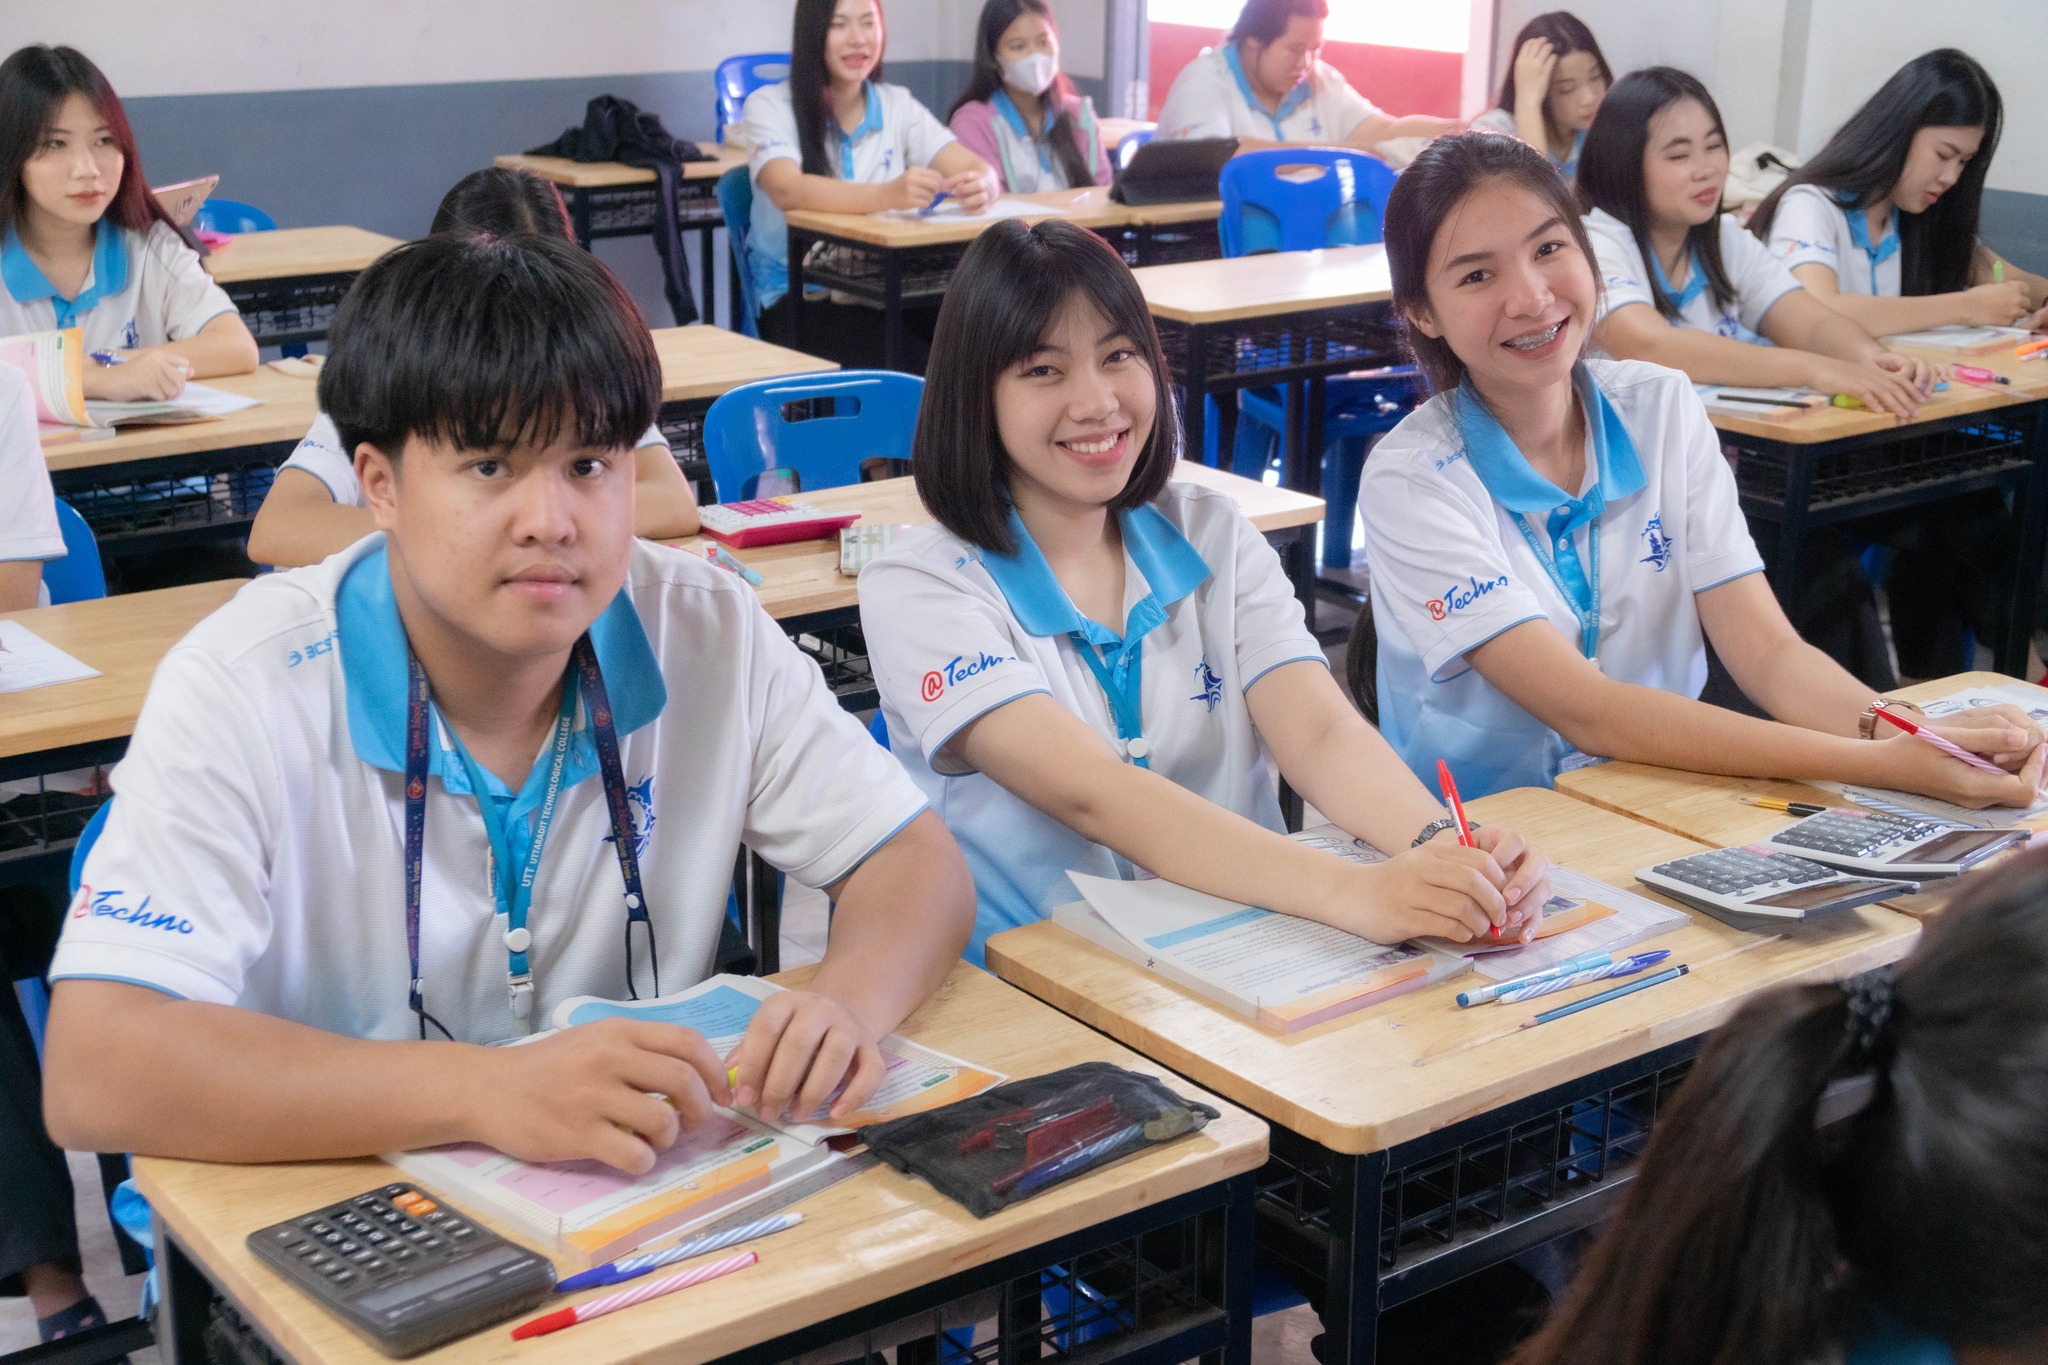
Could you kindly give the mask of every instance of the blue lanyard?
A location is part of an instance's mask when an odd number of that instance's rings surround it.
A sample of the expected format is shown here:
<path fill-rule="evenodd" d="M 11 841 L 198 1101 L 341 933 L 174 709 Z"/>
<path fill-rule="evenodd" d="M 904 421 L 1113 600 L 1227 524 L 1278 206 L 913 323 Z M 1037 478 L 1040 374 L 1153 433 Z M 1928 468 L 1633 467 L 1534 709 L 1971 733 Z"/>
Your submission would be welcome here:
<path fill-rule="evenodd" d="M 1580 623 L 1582 652 L 1588 660 L 1596 660 L 1600 628 L 1600 516 L 1596 515 L 1588 523 L 1590 570 L 1590 600 L 1585 600 L 1575 588 L 1566 582 L 1555 561 L 1550 557 L 1522 514 L 1512 513 L 1513 519 L 1545 573 L 1564 599 Z"/>
<path fill-rule="evenodd" d="M 508 884 L 496 850 L 510 845 L 482 775 L 465 751 L 462 757 L 478 799 L 492 847 L 492 881 L 500 912 L 507 917 L 508 985 L 514 1016 L 523 1020 L 530 1014 L 533 988 L 527 953 L 532 938 L 524 923 L 544 844 L 556 809 L 576 700 L 566 687 L 562 712 L 556 727 L 549 780 L 526 863 L 516 884 Z M 632 925 L 645 925 L 655 995 L 660 994 L 657 947 L 642 887 L 614 721 L 593 648 L 586 634 L 576 645 L 571 656 L 598 753 L 614 842 L 625 888 L 627 983 L 632 998 L 639 999 L 633 976 Z M 452 1040 L 449 1030 L 425 1010 L 419 952 L 419 938 L 426 788 L 429 764 L 428 729 L 430 690 L 423 668 L 408 649 L 409 681 L 405 802 L 405 871 L 409 1005 L 419 1018 L 422 1039 L 429 1023 Z"/>
<path fill-rule="evenodd" d="M 1134 642 L 1127 656 L 1127 663 L 1113 667 L 1102 660 L 1097 646 L 1084 639 L 1079 631 L 1071 634 L 1078 652 L 1088 665 L 1103 690 L 1125 753 L 1136 766 L 1149 768 L 1149 743 L 1143 738 L 1141 708 L 1142 640 Z"/>

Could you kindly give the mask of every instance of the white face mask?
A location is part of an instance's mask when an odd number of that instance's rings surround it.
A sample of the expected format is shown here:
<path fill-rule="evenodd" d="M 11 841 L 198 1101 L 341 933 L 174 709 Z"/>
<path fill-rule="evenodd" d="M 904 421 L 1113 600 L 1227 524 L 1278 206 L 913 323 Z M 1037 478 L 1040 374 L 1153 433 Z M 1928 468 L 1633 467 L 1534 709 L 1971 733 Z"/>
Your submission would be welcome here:
<path fill-rule="evenodd" d="M 1025 91 L 1035 96 L 1042 94 L 1052 85 L 1060 72 L 1056 55 L 1045 53 L 1035 53 L 1021 59 L 1000 61 L 1004 82 L 1013 88 Z"/>

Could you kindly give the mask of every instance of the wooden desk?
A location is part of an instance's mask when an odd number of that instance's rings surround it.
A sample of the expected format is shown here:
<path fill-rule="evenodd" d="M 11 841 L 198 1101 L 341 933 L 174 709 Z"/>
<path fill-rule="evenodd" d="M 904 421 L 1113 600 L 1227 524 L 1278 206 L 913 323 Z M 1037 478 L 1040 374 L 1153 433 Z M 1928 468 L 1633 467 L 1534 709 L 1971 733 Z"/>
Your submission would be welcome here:
<path fill-rule="evenodd" d="M 441 1365 L 505 1360 L 590 1365 L 652 1358 L 684 1365 L 745 1352 L 744 1360 L 779 1360 L 997 1285 L 1022 1279 L 1035 1302 L 1041 1266 L 1072 1263 L 1087 1251 L 1128 1244 L 1141 1232 L 1193 1224 L 1196 1242 L 1220 1273 L 1195 1275 L 1196 1301 L 1177 1315 L 1140 1312 L 1140 1330 L 1089 1343 L 1112 1359 L 1150 1346 L 1150 1359 L 1187 1359 L 1213 1352 L 1236 1365 L 1249 1365 L 1250 1179 L 1267 1154 L 1266 1125 L 1226 1102 L 1206 1129 L 979 1220 L 912 1178 L 878 1166 L 802 1203 L 804 1225 L 759 1244 L 760 1263 L 705 1291 L 686 1291 L 513 1348 L 508 1321 L 420 1358 Z M 248 1232 L 394 1179 L 397 1172 L 377 1159 L 238 1167 L 138 1157 L 135 1178 L 156 1214 L 166 1294 L 159 1343 L 170 1362 L 199 1361 L 207 1288 L 218 1288 L 285 1358 L 306 1365 L 375 1365 L 384 1358 L 252 1257 L 243 1244 Z M 902 1029 L 905 1034 L 1019 1078 L 1098 1059 L 1155 1073 L 1156 1066 L 964 963 Z M 809 977 L 807 969 L 777 978 L 794 985 Z M 1191 1085 L 1166 1077 L 1184 1095 L 1200 1097 Z"/>
<path fill-rule="evenodd" d="M 663 374 L 663 401 L 658 424 L 686 478 L 693 483 L 699 503 L 716 500 L 704 447 L 703 425 L 710 406 L 720 396 L 738 385 L 800 374 L 838 370 L 838 363 L 708 325 L 654 329 L 652 333 Z"/>
<path fill-rule="evenodd" d="M 555 184 L 563 195 L 577 241 L 587 247 L 596 239 L 650 235 L 656 219 L 655 171 L 614 162 L 585 163 L 554 156 L 508 154 L 494 157 L 494 166 L 528 171 Z M 725 224 L 716 191 L 717 180 L 727 171 L 748 164 L 745 152 L 704 142 L 699 147 L 714 153 L 714 160 L 680 164 L 676 208 L 680 227 L 699 234 L 702 315 L 707 319 L 716 318 L 716 230 Z M 736 331 L 740 294 L 736 278 L 729 297 L 727 325 Z"/>
<path fill-rule="evenodd" d="M 1452 996 L 1471 982 L 1443 983 L 1290 1037 L 1277 1037 L 1049 921 L 997 934 L 987 944 L 990 968 L 1010 982 L 1274 1123 L 1274 1161 L 1262 1175 L 1261 1233 L 1271 1254 L 1327 1281 L 1328 1360 L 1371 1360 L 1378 1312 L 1614 1211 L 1663 1091 L 1681 1075 L 1702 1034 L 1725 1020 L 1749 995 L 1783 982 L 1839 979 L 1898 959 L 1918 937 L 1917 922 L 1879 907 L 1865 907 L 1767 939 L 1688 911 L 1689 925 L 1644 946 L 1669 948 L 1691 975 L 1559 1023 L 1521 1031 L 1525 1009 L 1489 1006 L 1459 1011 Z M 1515 825 L 1560 865 L 1638 892 L 1634 869 L 1701 849 L 1698 844 L 1545 791 L 1521 788 L 1471 803 L 1478 818 Z M 1309 1218 L 1327 1235 L 1295 1227 Z"/>
<path fill-rule="evenodd" d="M 357 274 L 401 240 L 351 226 L 323 226 L 242 233 L 204 258 L 204 266 L 229 295 L 260 345 L 295 345 L 324 339 L 336 307 Z"/>
<path fill-rule="evenodd" d="M 1331 376 L 1392 363 L 1396 345 L 1386 317 L 1391 284 L 1383 246 L 1372 245 L 1145 267 L 1136 271 L 1176 380 L 1187 389 L 1184 421 L 1189 451 L 1204 450 L 1207 397 L 1218 396 L 1218 450 L 1230 451 L 1238 412 L 1227 396 L 1242 387 L 1284 385 L 1296 417 L 1284 443 L 1283 485 L 1305 491 L 1320 491 L 1326 382 Z"/>
<path fill-rule="evenodd" d="M 1809 529 L 1988 489 L 2011 490 L 2019 520 L 2017 550 L 2003 631 L 1993 643 L 1998 669 L 2018 675 L 2024 668 L 2048 540 L 2048 376 L 2040 363 L 2022 363 L 2003 350 L 1985 357 L 1963 357 L 1928 351 L 1913 352 L 1933 361 L 1974 364 L 2014 377 L 2014 385 L 1978 386 L 1954 380 L 1946 391 L 1931 395 L 1912 423 L 1877 411 L 1828 407 L 1782 422 L 1714 412 L 1711 420 L 1733 454 L 1742 507 L 1764 550 L 1774 588 L 1796 620 L 1803 583 L 1802 549 Z"/>
<path fill-rule="evenodd" d="M 1839 793 L 1797 781 L 1719 776 L 1633 763 L 1607 762 L 1558 775 L 1556 790 L 1597 807 L 1715 847 L 1734 846 L 1764 838 L 1789 824 L 1791 817 L 1746 804 L 1744 797 L 1764 797 L 1823 805 L 1843 805 L 1845 798 Z M 2018 681 L 1997 673 L 1972 672 L 1900 689 L 1890 695 L 1922 703 L 1971 687 L 1999 687 Z M 1889 900 L 1883 903 L 1905 913 L 1924 917 L 1945 905 L 1951 884 L 1935 883 L 1923 894 Z"/>

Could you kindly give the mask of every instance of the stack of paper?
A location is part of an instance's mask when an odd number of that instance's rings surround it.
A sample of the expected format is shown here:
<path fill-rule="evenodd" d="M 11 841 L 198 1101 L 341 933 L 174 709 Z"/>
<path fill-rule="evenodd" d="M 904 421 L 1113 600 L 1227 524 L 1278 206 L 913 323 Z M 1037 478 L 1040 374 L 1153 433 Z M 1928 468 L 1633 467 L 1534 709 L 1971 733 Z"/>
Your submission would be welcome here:
<path fill-rule="evenodd" d="M 1830 398 L 1809 390 L 1790 388 L 1750 387 L 1726 385 L 1695 385 L 1696 391 L 1709 412 L 1766 421 L 1789 421 L 1811 410 L 1827 406 Z"/>
<path fill-rule="evenodd" d="M 913 221 L 989 221 L 1006 218 L 1058 216 L 1067 214 L 1068 209 L 1003 196 L 978 213 L 969 213 L 962 208 L 957 200 L 949 198 L 930 210 L 902 209 L 885 211 L 882 216 Z"/>
<path fill-rule="evenodd" d="M 2003 347 L 2012 347 L 2033 337 L 2033 333 L 2025 329 L 2007 327 L 1951 325 L 1915 332 L 1898 334 L 1881 338 L 1887 346 L 1909 346 L 1968 354 L 1990 352 Z"/>
<path fill-rule="evenodd" d="M 0 693 L 16 692 L 100 676 L 99 672 L 52 645 L 15 620 L 0 619 Z"/>
<path fill-rule="evenodd" d="M 129 425 L 184 423 L 218 418 L 259 404 L 259 399 L 235 394 L 197 382 L 188 382 L 177 398 L 168 400 L 125 402 L 86 400 L 86 410 L 93 422 L 102 427 Z"/>

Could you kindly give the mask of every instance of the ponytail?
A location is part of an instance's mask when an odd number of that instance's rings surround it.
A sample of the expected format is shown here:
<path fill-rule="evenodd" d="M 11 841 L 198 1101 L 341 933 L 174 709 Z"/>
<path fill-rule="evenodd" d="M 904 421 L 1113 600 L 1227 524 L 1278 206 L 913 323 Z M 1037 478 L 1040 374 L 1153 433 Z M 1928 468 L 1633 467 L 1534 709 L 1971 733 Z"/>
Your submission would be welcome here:
<path fill-rule="evenodd" d="M 1837 1356 L 1881 1315 L 1953 1343 L 2036 1346 L 2048 1340 L 2048 986 L 2048 853 L 2038 853 L 1968 882 L 1893 981 L 1878 972 L 1845 984 L 1781 988 L 1751 1001 L 1709 1041 L 1656 1130 L 1619 1218 L 1586 1262 L 1561 1309 L 1513 1358 L 1513 1365 L 1807 1365 Z M 1853 1078 L 1868 1104 L 1823 1128 L 1822 1100 L 1833 1081 Z"/>

